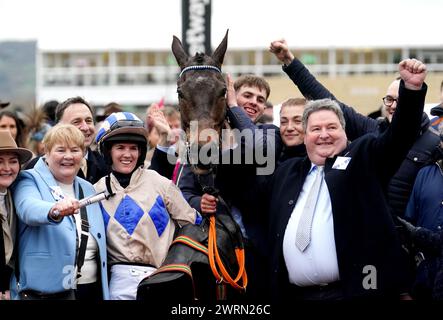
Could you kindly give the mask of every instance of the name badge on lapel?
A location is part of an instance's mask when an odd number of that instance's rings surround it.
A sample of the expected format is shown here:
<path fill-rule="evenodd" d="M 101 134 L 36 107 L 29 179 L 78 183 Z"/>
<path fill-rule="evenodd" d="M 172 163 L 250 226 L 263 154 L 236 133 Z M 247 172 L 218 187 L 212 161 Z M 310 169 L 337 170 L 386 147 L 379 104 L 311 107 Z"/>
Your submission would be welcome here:
<path fill-rule="evenodd" d="M 332 167 L 332 169 L 345 170 L 347 170 L 346 169 L 348 165 L 351 160 L 351 157 L 344 157 L 338 156 Z"/>
<path fill-rule="evenodd" d="M 52 186 L 51 188 L 50 186 L 51 192 L 51 193 L 55 201 L 60 201 L 58 200 L 64 199 L 64 195 L 62 189 L 61 190 L 60 186 Z"/>

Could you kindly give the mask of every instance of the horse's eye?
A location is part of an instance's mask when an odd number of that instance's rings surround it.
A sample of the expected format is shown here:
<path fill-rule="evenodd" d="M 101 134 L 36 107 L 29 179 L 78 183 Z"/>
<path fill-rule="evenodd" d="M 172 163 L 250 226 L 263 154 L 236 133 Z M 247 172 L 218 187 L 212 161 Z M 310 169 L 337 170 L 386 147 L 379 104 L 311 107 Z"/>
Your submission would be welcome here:
<path fill-rule="evenodd" d="M 226 95 L 227 91 L 226 87 L 225 89 L 224 87 L 221 91 L 221 92 L 220 96 L 223 97 Z"/>

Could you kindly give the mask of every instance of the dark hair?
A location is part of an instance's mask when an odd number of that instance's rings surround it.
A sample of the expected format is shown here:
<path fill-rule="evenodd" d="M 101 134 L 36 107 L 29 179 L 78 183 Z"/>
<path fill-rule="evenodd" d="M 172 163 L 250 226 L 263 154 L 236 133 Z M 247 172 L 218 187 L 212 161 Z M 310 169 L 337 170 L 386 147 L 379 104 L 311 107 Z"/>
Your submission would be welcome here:
<path fill-rule="evenodd" d="M 267 100 L 270 94 L 270 87 L 267 81 L 262 77 L 260 77 L 255 75 L 251 75 L 247 74 L 249 75 L 244 75 L 239 77 L 234 83 L 234 87 L 235 91 L 237 91 L 243 86 L 256 87 L 263 91 L 263 88 L 266 92 L 266 98 Z"/>
<path fill-rule="evenodd" d="M 4 116 L 8 117 L 13 118 L 16 124 L 17 131 L 17 135 L 15 140 L 18 147 L 25 147 L 25 143 L 26 139 L 25 134 L 26 136 L 25 129 L 25 124 L 23 120 L 19 118 L 19 117 L 16 112 L 9 110 L 7 110 L 3 109 L 0 113 L 0 121 Z"/>
<path fill-rule="evenodd" d="M 70 105 L 75 104 L 83 104 L 87 106 L 90 111 L 92 116 L 94 116 L 94 111 L 92 106 L 85 100 L 82 97 L 78 96 L 77 97 L 73 97 L 68 99 L 64 101 L 59 104 L 58 105 L 55 110 L 55 120 L 57 124 L 61 119 L 62 118 L 65 111 Z"/>
<path fill-rule="evenodd" d="M 57 100 L 49 100 L 51 101 L 47 101 L 42 107 L 42 110 L 45 114 L 47 118 L 48 122 L 50 122 L 51 125 L 55 123 L 55 110 L 59 103 Z"/>
<path fill-rule="evenodd" d="M 98 122 L 100 122 L 104 120 L 110 115 L 113 113 L 120 112 L 124 111 L 123 110 L 122 106 L 119 104 L 115 102 L 110 102 L 103 107 L 103 114 L 101 115 L 97 115 L 95 116 L 95 120 Z"/>

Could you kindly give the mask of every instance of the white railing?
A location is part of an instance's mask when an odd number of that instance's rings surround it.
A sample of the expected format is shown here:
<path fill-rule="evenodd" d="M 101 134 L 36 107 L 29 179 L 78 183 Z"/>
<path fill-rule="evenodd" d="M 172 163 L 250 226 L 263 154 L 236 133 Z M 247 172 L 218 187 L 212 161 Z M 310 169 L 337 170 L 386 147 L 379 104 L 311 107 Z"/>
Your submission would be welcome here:
<path fill-rule="evenodd" d="M 176 82 L 179 68 L 175 66 L 145 66 L 143 67 L 79 67 L 57 68 L 43 68 L 39 70 L 40 81 L 39 82 L 43 87 L 64 86 L 104 86 L 114 83 L 118 85 L 132 85 L 168 84 Z M 398 64 L 318 64 L 316 65 L 308 65 L 307 68 L 314 74 L 319 74 L 333 76 L 338 75 L 361 74 L 394 73 L 398 70 Z M 235 77 L 241 74 L 245 74 L 249 73 L 267 77 L 272 76 L 278 76 L 283 74 L 282 70 L 280 65 L 227 65 L 223 67 L 223 72 L 229 72 Z M 427 64 L 428 71 L 433 72 L 443 72 L 443 64 Z"/>

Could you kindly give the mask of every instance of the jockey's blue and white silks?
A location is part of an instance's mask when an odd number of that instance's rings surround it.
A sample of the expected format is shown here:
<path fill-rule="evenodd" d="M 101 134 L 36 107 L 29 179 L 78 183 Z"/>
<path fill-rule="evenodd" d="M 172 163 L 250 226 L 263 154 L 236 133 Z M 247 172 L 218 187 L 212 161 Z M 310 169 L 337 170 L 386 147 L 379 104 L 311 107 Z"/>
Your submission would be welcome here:
<path fill-rule="evenodd" d="M 96 139 L 97 145 L 105 135 L 115 129 L 122 127 L 143 127 L 143 121 L 138 117 L 134 114 L 129 112 L 117 112 L 110 115 L 104 120 L 102 125 L 97 134 Z"/>

